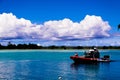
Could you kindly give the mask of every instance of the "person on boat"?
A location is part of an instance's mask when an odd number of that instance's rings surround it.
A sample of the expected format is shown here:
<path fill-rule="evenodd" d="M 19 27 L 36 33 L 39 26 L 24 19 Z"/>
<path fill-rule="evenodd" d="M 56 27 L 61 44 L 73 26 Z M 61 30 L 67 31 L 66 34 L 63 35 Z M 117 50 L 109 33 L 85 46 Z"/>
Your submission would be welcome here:
<path fill-rule="evenodd" d="M 100 54 L 97 48 L 94 48 L 94 53 L 93 51 L 94 58 L 100 58 Z"/>

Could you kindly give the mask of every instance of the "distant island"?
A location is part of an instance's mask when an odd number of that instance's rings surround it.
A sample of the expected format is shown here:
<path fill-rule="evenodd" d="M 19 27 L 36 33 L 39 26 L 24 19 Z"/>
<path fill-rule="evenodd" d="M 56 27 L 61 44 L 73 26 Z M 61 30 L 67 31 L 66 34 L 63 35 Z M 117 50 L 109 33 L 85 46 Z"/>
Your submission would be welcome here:
<path fill-rule="evenodd" d="M 71 49 L 90 49 L 94 47 L 97 47 L 99 49 L 120 49 L 120 46 L 57 46 L 53 45 L 49 46 L 42 46 L 35 44 L 30 43 L 28 44 L 19 44 L 15 45 L 17 44 L 13 44 L 10 42 L 9 41 L 8 45 L 4 46 L 6 45 L 1 45 L 0 43 L 0 50 L 5 49 L 53 49 L 51 50 L 58 49 L 68 50 Z"/>

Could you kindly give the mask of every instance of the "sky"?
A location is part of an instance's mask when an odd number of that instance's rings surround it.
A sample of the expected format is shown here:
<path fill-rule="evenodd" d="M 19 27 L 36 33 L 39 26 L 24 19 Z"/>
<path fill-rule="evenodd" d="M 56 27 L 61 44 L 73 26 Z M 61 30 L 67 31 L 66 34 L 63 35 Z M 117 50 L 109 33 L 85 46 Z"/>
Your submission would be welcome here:
<path fill-rule="evenodd" d="M 120 32 L 117 28 L 118 24 L 120 24 L 120 10 L 119 3 L 120 5 L 120 0 L 0 0 L 0 40 L 1 44 L 6 44 L 9 42 L 16 43 L 14 44 L 34 43 L 40 45 L 47 46 L 52 45 L 63 46 L 61 45 L 74 46 L 120 46 Z"/>

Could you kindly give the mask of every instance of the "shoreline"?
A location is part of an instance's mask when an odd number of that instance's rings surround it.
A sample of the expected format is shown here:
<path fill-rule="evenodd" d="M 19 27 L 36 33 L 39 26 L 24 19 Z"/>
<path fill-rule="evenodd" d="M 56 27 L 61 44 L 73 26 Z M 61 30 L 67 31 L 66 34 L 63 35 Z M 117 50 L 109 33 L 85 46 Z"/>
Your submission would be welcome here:
<path fill-rule="evenodd" d="M 48 50 L 46 51 L 51 50 L 49 51 L 53 50 L 54 51 L 59 50 L 63 51 L 72 50 L 72 51 L 77 50 L 85 50 L 85 51 L 90 49 L 0 49 L 0 51 L 7 50 L 11 51 L 14 50 L 22 50 L 20 51 L 25 50 L 39 50 L 43 51 Z M 120 49 L 97 49 L 100 50 L 120 50 Z"/>

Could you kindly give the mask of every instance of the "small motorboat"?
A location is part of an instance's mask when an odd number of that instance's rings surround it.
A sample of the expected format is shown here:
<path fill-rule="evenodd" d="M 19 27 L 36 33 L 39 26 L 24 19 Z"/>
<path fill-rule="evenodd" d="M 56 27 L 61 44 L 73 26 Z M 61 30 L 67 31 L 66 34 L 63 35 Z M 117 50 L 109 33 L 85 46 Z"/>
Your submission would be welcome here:
<path fill-rule="evenodd" d="M 108 55 L 104 55 L 104 57 L 102 58 L 100 58 L 100 54 L 98 50 L 96 49 L 98 48 L 93 48 L 95 49 L 90 50 L 87 52 L 85 52 L 83 56 L 78 56 L 78 54 L 77 52 L 74 56 L 70 56 L 70 60 L 71 59 L 76 63 L 92 63 L 105 62 L 110 62 L 111 60 L 110 61 L 110 56 Z"/>

